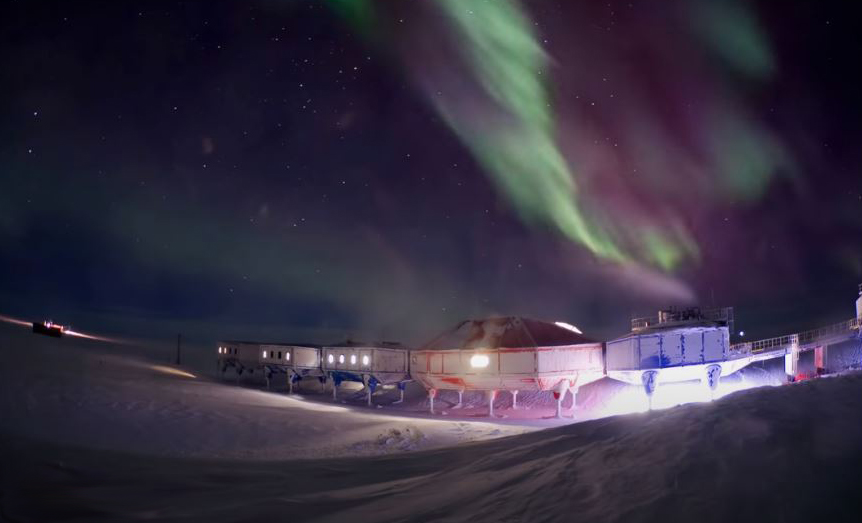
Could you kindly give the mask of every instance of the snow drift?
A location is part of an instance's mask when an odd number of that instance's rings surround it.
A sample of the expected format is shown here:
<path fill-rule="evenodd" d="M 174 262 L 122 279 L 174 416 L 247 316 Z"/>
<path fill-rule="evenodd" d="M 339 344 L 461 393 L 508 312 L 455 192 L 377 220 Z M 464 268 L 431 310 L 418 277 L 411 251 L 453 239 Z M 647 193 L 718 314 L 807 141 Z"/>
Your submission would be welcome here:
<path fill-rule="evenodd" d="M 287 517 L 292 521 L 661 521 L 860 521 L 862 498 L 858 494 L 862 471 L 862 377 L 859 373 L 787 386 L 743 391 L 709 404 L 687 405 L 664 411 L 608 418 L 484 442 L 415 453 L 363 458 L 260 462 L 152 457 L 40 444 L 17 437 L 2 447 L 2 515 L 13 521 L 58 520 L 118 521 L 128 520 L 245 521 Z"/>

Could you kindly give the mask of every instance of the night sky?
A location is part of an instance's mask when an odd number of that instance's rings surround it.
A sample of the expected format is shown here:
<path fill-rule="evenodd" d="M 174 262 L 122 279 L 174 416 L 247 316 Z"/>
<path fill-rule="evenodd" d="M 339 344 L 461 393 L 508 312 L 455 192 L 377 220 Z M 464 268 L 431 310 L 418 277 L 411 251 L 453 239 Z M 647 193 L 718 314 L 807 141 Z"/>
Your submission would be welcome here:
<path fill-rule="evenodd" d="M 212 325 L 217 336 L 231 337 L 231 325 L 306 338 L 323 332 L 419 341 L 465 318 L 509 313 L 573 323 L 599 338 L 622 332 L 631 315 L 649 315 L 660 306 L 687 303 L 734 305 L 739 326 L 752 335 L 770 335 L 853 316 L 857 282 L 862 281 L 862 37 L 862 4 L 840 0 L 778 3 L 733 1 L 619 2 L 434 0 L 199 2 L 37 2 L 5 1 L 0 22 L 3 96 L 0 105 L 0 314 L 78 321 L 91 330 L 107 329 L 111 317 Z"/>

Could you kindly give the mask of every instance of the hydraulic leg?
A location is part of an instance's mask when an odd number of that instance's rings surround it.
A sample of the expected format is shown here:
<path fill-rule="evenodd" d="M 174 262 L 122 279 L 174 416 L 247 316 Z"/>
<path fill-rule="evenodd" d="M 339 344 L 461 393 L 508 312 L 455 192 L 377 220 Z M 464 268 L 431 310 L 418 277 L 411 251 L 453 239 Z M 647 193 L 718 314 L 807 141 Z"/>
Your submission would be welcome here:
<path fill-rule="evenodd" d="M 642 374 L 642 382 L 648 401 L 648 406 L 651 411 L 652 408 L 652 398 L 657 386 L 658 371 L 653 370 L 649 370 Z"/>
<path fill-rule="evenodd" d="M 398 404 L 403 403 L 404 399 L 404 393 L 406 385 L 406 383 L 402 381 L 397 384 L 400 394 L 400 399 L 394 402 L 394 404 Z"/>
<path fill-rule="evenodd" d="M 704 382 L 710 391 L 713 399 L 716 391 L 719 385 L 722 370 L 720 365 L 713 364 L 707 366 L 705 370 Z"/>
<path fill-rule="evenodd" d="M 572 411 L 574 412 L 575 409 L 577 405 L 577 394 L 579 390 L 579 387 L 573 387 L 569 389 L 571 393 L 573 398 L 572 403 Z"/>
<path fill-rule="evenodd" d="M 337 390 L 340 383 L 340 380 L 338 380 L 335 375 L 331 376 L 332 380 L 332 396 L 333 400 L 337 400 Z"/>
<path fill-rule="evenodd" d="M 288 369 L 287 376 L 289 394 L 293 393 L 294 380 L 295 382 L 297 375 L 294 369 Z"/>
<path fill-rule="evenodd" d="M 566 394 L 570 387 L 570 384 L 568 380 L 561 380 L 553 390 L 554 399 L 556 400 L 556 416 L 558 419 L 562 417 L 562 403 L 564 399 Z"/>
<path fill-rule="evenodd" d="M 372 405 L 372 395 L 375 391 L 378 384 L 377 380 L 374 376 L 363 375 L 363 382 L 365 385 L 367 396 L 367 405 L 370 406 Z"/>

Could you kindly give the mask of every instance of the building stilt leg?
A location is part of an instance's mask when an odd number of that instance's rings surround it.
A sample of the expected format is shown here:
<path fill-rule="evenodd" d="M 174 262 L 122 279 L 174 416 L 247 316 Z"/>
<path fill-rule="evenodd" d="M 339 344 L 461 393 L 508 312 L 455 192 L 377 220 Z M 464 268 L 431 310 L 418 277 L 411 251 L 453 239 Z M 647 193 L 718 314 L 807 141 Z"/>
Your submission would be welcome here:
<path fill-rule="evenodd" d="M 570 390 L 571 393 L 573 398 L 572 402 L 572 406 L 573 418 L 574 416 L 574 412 L 577 406 L 577 396 L 579 389 L 579 387 L 571 387 Z"/>
<path fill-rule="evenodd" d="M 714 399 L 715 393 L 719 385 L 722 370 L 720 365 L 715 364 L 711 365 L 708 365 L 705 370 L 704 383 L 710 391 L 711 395 L 711 399 Z"/>
<path fill-rule="evenodd" d="M 398 384 L 397 384 L 400 394 L 400 399 L 392 403 L 397 404 L 403 403 L 404 399 L 404 395 L 405 387 L 406 386 L 405 382 L 398 382 Z"/>
<path fill-rule="evenodd" d="M 488 392 L 489 410 L 489 417 L 494 417 L 494 402 L 497 395 L 497 390 L 489 390 Z"/>
<path fill-rule="evenodd" d="M 458 395 L 458 403 L 451 408 L 455 409 L 459 409 L 462 408 L 463 404 L 463 398 L 464 390 L 460 389 L 456 391 Z"/>
<path fill-rule="evenodd" d="M 648 401 L 648 406 L 649 410 L 652 410 L 652 398 L 657 386 L 657 381 L 658 371 L 653 370 L 649 370 L 642 374 L 642 382 Z"/>
<path fill-rule="evenodd" d="M 453 408 L 461 408 L 463 404 L 463 396 L 464 390 L 462 389 L 457 390 L 458 396 L 458 404 Z"/>
<path fill-rule="evenodd" d="M 513 390 L 512 392 L 511 390 L 512 398 L 512 409 L 514 410 L 518 410 L 517 401 L 518 390 Z"/>
<path fill-rule="evenodd" d="M 428 390 L 428 394 L 430 402 L 430 412 L 431 414 L 435 414 L 434 409 L 434 401 L 437 391 L 437 390 L 432 388 Z"/>
<path fill-rule="evenodd" d="M 553 390 L 553 395 L 556 402 L 556 418 L 562 418 L 562 403 L 564 399 L 566 394 L 570 387 L 570 382 L 567 380 L 561 380 Z"/>
<path fill-rule="evenodd" d="M 798 373 L 798 364 L 800 348 L 799 349 L 798 335 L 792 335 L 791 345 L 787 354 L 785 354 L 785 372 L 789 383 L 795 381 Z"/>
<path fill-rule="evenodd" d="M 821 375 L 826 373 L 828 368 L 827 363 L 828 345 L 824 344 L 814 349 L 815 354 L 814 358 L 815 360 L 815 370 L 817 375 Z"/>

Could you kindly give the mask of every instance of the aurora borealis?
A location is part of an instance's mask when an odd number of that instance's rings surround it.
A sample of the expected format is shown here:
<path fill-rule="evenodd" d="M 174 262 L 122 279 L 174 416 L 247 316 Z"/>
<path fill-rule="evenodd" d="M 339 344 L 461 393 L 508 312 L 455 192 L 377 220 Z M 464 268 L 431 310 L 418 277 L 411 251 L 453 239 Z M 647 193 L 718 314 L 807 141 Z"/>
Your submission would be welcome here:
<path fill-rule="evenodd" d="M 563 124 L 587 134 L 595 131 L 587 127 L 593 115 L 572 113 L 560 122 L 551 92 L 554 85 L 554 60 L 541 45 L 528 12 L 519 1 L 467 2 L 440 0 L 412 9 L 415 22 L 406 36 L 383 28 L 384 40 L 408 51 L 403 56 L 435 109 L 471 151 L 526 223 L 551 226 L 602 259 L 625 264 L 640 263 L 671 272 L 687 261 L 696 261 L 700 250 L 680 215 L 617 217 L 618 209 L 609 210 L 601 195 L 578 190 L 579 179 L 618 177 L 618 173 L 604 173 L 580 160 L 598 155 L 582 135 L 566 142 L 573 152 L 567 155 L 557 134 Z M 619 107 L 641 98 L 634 117 L 620 115 L 612 132 L 622 144 L 607 156 L 634 157 L 642 166 L 638 178 L 647 178 L 647 183 L 623 179 L 635 192 L 629 200 L 643 200 L 671 186 L 698 176 L 705 191 L 724 190 L 729 198 L 757 198 L 787 159 L 778 140 L 717 87 L 696 78 L 700 71 L 689 58 L 677 76 L 684 82 L 694 82 L 704 95 L 702 122 L 690 122 L 701 129 L 692 152 L 703 156 L 684 158 L 691 146 L 673 143 L 678 139 L 662 115 L 647 112 L 652 105 L 649 93 L 641 95 L 634 87 L 638 79 L 632 77 L 629 92 L 609 103 Z M 771 51 L 750 10 L 742 3 L 693 2 L 677 4 L 684 12 L 667 14 L 691 18 L 693 33 L 659 48 L 663 57 L 674 52 L 667 45 L 693 45 L 701 38 L 704 48 L 747 77 L 760 78 L 769 75 L 772 65 Z M 395 2 L 333 2 L 334 7 L 370 35 L 381 20 L 404 20 L 403 5 L 394 13 Z M 574 37 L 572 47 L 608 54 L 601 62 L 626 66 L 604 73 L 624 82 L 631 73 L 617 44 L 609 41 L 597 47 Z M 592 67 L 588 56 L 571 66 Z M 665 207 L 666 194 L 658 194 L 658 205 Z M 593 20 L 587 13 L 573 20 Z M 665 143 L 650 143 L 663 134 Z M 608 98 L 596 92 L 590 99 Z"/>
<path fill-rule="evenodd" d="M 777 7 L 764 2 L 698 1 L 600 3 L 441 0 L 427 1 L 272 1 L 194 5 L 182 3 L 13 5 L 4 20 L 2 58 L 11 76 L 2 108 L 0 219 L 0 295 L 10 314 L 85 313 L 266 326 L 289 337 L 323 330 L 411 338 L 467 316 L 511 313 L 575 323 L 600 332 L 617 332 L 631 313 L 647 313 L 660 304 L 700 301 L 742 306 L 755 321 L 786 322 L 842 316 L 840 303 L 862 277 L 862 177 L 859 172 L 862 111 L 852 48 L 860 9 L 837 1 Z"/>

